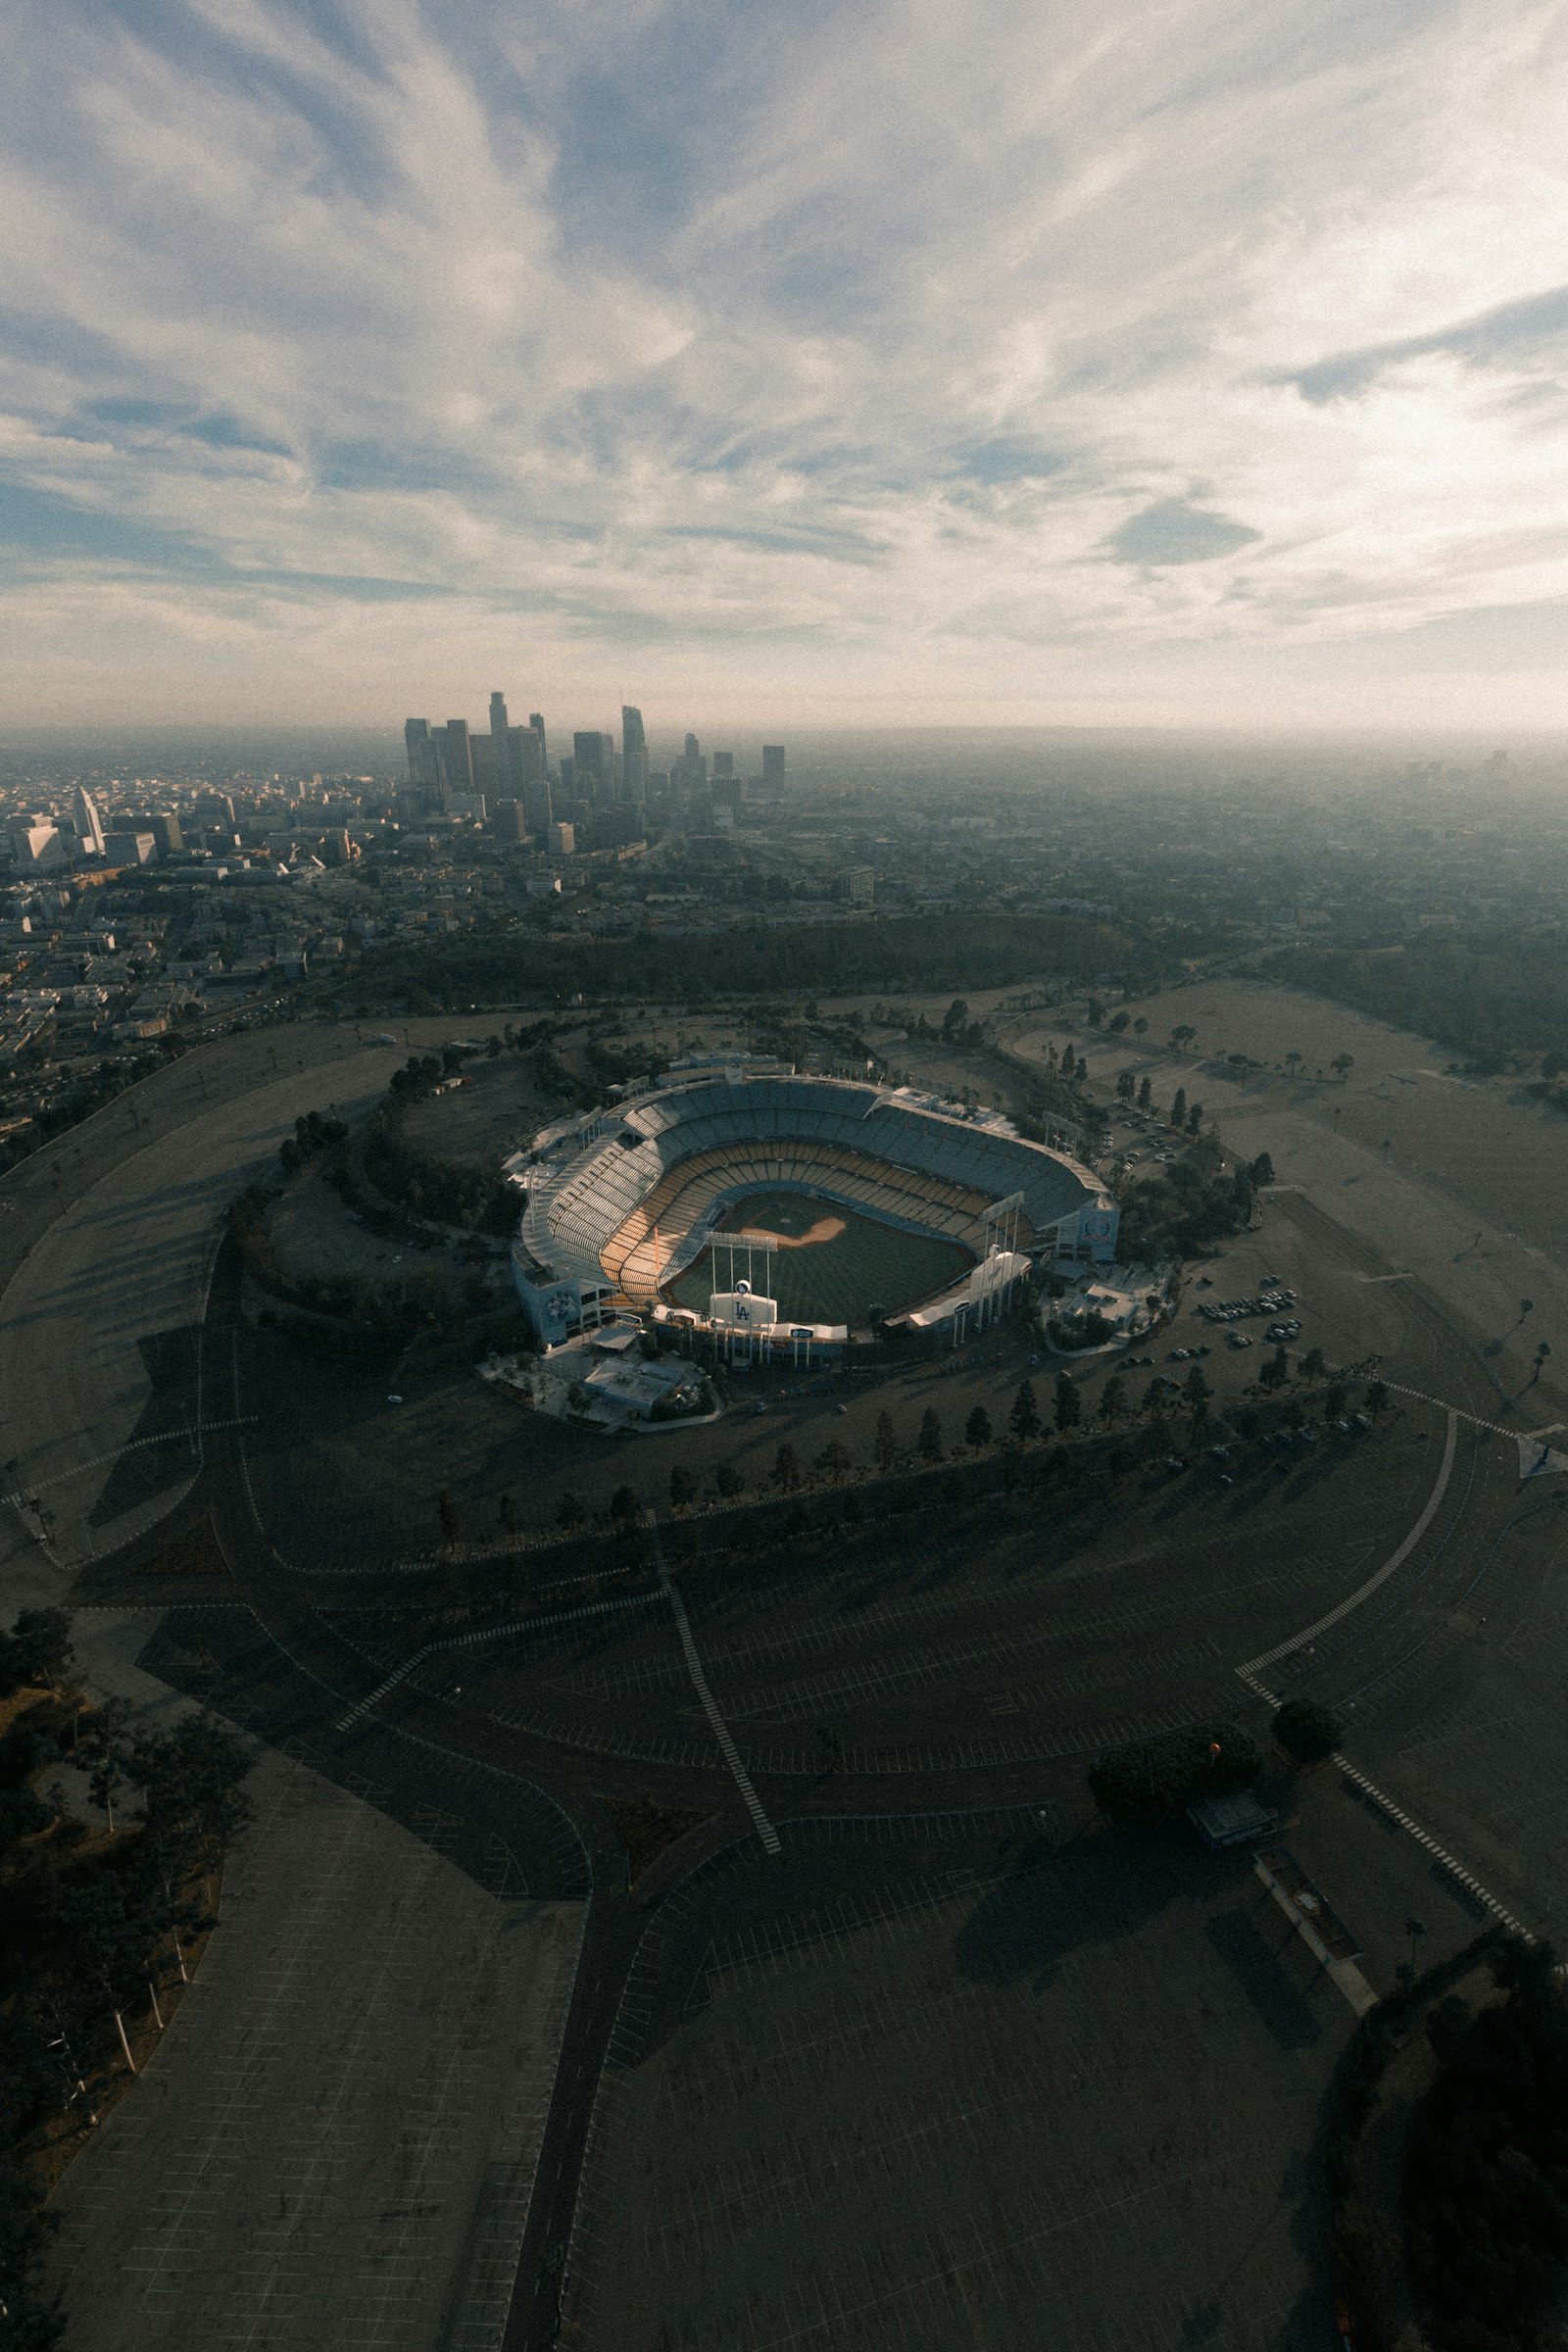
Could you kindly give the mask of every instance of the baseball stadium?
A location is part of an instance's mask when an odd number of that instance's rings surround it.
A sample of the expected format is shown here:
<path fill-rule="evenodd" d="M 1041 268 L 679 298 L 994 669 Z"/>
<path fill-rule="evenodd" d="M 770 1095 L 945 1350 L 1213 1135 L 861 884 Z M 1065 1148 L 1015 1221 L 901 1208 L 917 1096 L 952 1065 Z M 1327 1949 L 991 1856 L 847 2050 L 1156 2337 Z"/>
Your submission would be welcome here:
<path fill-rule="evenodd" d="M 506 1175 L 527 1198 L 511 1254 L 518 1298 L 535 1335 L 547 1345 L 629 1311 L 678 1315 L 721 1329 L 775 1322 L 798 1339 L 844 1340 L 849 1333 L 903 1323 L 928 1328 L 987 1312 L 1032 1261 L 1109 1262 L 1115 1255 L 1117 1206 L 1094 1174 L 1062 1152 L 1023 1139 L 1000 1113 L 969 1113 L 909 1089 L 792 1072 L 783 1066 L 722 1063 L 681 1068 L 585 1116 L 544 1130 L 507 1164 Z"/>

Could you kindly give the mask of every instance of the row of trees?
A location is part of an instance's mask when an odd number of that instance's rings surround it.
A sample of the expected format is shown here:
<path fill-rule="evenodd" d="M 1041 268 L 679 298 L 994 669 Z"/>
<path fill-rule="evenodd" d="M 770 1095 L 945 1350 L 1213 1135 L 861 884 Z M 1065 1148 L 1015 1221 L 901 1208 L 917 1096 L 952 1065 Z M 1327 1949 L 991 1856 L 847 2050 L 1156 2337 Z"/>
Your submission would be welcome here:
<path fill-rule="evenodd" d="M 1466 934 L 1428 933 L 1411 937 L 1391 951 L 1301 947 L 1285 950 L 1269 960 L 1269 977 L 1353 1006 L 1394 1025 L 1446 1041 L 1482 1067 L 1507 1068 L 1523 1055 L 1561 1054 L 1568 1033 L 1568 978 L 1558 938 L 1544 933 L 1478 929 Z"/>
<path fill-rule="evenodd" d="M 32 1611 L 0 1640 L 0 1695 L 23 1698 L 0 1744 L 0 2340 L 29 2352 L 44 2352 L 62 2333 L 63 2318 L 41 2283 L 44 2221 L 29 2157 L 50 2120 L 67 2109 L 90 2126 L 103 2076 L 131 2062 L 127 2022 L 158 2015 L 159 1988 L 185 1974 L 185 1948 L 211 1922 L 205 1890 L 229 1840 L 250 1816 L 243 1784 L 250 1763 L 235 1736 L 211 1717 L 190 1715 L 167 1733 L 138 1730 L 122 1701 L 88 1710 L 73 1687 L 69 1619 L 60 1611 Z M 66 1758 L 86 1769 L 104 1834 L 67 1813 L 60 1790 L 39 1785 Z"/>
<path fill-rule="evenodd" d="M 649 931 L 612 939 L 567 940 L 514 934 L 488 942 L 458 939 L 393 951 L 365 967 L 384 986 L 419 997 L 437 1009 L 524 1001 L 569 1004 L 576 998 L 680 1002 L 743 996 L 790 999 L 901 988 L 921 991 L 952 985 L 991 990 L 1048 971 L 1076 976 L 1131 965 L 1139 956 L 1132 940 L 1106 925 L 1066 915 L 997 915 L 973 912 L 791 927 L 740 922 L 722 932 L 682 937 Z"/>

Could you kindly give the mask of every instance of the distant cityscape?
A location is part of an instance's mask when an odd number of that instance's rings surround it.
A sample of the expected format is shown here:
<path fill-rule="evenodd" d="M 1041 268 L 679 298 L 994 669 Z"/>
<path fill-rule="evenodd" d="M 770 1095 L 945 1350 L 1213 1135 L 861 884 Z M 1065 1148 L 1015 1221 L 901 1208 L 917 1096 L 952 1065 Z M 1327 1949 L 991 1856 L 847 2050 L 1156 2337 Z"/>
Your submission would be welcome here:
<path fill-rule="evenodd" d="M 730 750 L 704 754 L 696 734 L 687 732 L 681 754 L 666 770 L 651 769 L 641 710 L 622 706 L 620 749 L 607 730 L 579 730 L 552 768 L 543 713 L 532 712 L 525 727 L 510 723 L 505 696 L 498 690 L 489 697 L 489 733 L 476 734 L 463 717 L 437 724 L 412 716 L 405 723 L 408 785 L 414 808 L 420 815 L 446 814 L 492 822 L 499 838 L 514 845 L 529 841 L 558 855 L 617 849 L 675 824 L 695 831 L 734 831 L 747 795 L 776 800 L 786 789 L 785 746 L 762 746 L 760 774 L 742 780 Z"/>
<path fill-rule="evenodd" d="M 1241 743 L 1065 738 L 1040 733 L 858 735 L 707 749 L 696 733 L 662 736 L 657 765 L 640 710 L 623 706 L 619 732 L 581 728 L 554 747 L 541 711 L 516 725 L 498 690 L 483 732 L 463 718 L 405 720 L 401 760 L 393 728 L 337 771 L 233 746 L 135 761 L 0 751 L 0 835 L 10 858 L 0 889 L 0 1154 L 25 1153 L 138 1062 L 215 1030 L 355 1002 L 382 959 L 466 934 L 590 940 L 722 932 L 740 922 L 796 928 L 927 914 L 1077 915 L 1113 923 L 1177 969 L 1190 956 L 1390 943 L 1502 920 L 1551 933 L 1568 918 L 1568 839 L 1554 764 L 1489 752 L 1452 764 L 1308 747 L 1260 759 Z"/>

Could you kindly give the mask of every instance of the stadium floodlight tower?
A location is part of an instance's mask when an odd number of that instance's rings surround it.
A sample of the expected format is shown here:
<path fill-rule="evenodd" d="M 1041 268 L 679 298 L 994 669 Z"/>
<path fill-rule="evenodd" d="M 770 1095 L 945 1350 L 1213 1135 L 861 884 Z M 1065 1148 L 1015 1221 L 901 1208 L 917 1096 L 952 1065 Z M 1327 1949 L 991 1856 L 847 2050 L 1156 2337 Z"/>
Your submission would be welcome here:
<path fill-rule="evenodd" d="M 986 1247 L 974 1292 L 975 1331 L 987 1329 L 1008 1302 L 1016 1278 L 1017 1235 L 1024 1204 L 1023 1193 L 1017 1191 L 988 1207 L 984 1213 Z"/>
<path fill-rule="evenodd" d="M 739 1231 L 711 1236 L 712 1262 L 716 1271 L 717 1252 L 722 1249 L 728 1256 L 726 1287 L 710 1292 L 709 1322 L 731 1363 L 769 1360 L 777 1311 L 776 1299 L 755 1290 L 755 1260 L 760 1255 L 765 1283 L 770 1270 L 770 1260 L 778 1249 L 777 1237 L 765 1233 Z M 737 1276 L 737 1261 L 744 1253 L 747 1271 L 744 1277 Z"/>

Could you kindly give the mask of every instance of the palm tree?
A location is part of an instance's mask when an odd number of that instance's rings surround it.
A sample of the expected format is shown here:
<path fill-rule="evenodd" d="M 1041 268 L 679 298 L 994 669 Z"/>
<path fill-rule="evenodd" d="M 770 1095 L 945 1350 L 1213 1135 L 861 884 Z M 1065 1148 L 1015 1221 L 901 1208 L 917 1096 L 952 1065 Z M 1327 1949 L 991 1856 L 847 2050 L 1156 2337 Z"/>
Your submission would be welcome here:
<path fill-rule="evenodd" d="M 1348 1070 L 1354 1063 L 1354 1057 L 1348 1053 L 1343 1052 L 1333 1059 L 1331 1066 L 1339 1076 L 1342 1084 L 1346 1082 Z"/>
<path fill-rule="evenodd" d="M 1543 1340 L 1536 1348 L 1530 1384 L 1534 1386 L 1538 1383 L 1544 1364 L 1551 1354 L 1550 1344 Z"/>
<path fill-rule="evenodd" d="M 1285 1054 L 1284 1059 L 1289 1075 L 1295 1076 L 1303 1058 L 1302 1054 L 1299 1051 L 1292 1050 Z"/>

